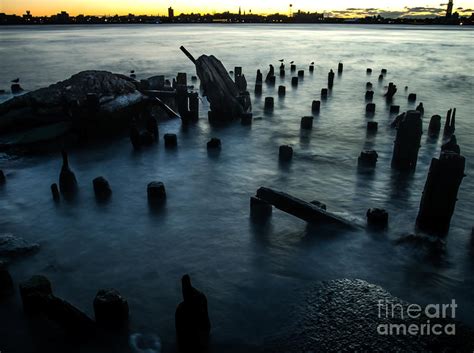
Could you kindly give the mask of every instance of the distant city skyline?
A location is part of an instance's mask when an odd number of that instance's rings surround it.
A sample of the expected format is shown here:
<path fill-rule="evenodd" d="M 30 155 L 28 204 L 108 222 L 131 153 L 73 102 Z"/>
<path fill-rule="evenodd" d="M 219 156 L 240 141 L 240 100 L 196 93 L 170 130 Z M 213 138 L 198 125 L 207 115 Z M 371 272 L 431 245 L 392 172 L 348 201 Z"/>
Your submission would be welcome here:
<path fill-rule="evenodd" d="M 136 0 L 132 2 L 124 0 L 0 0 L 0 11 L 9 14 L 23 15 L 28 9 L 35 16 L 53 15 L 61 11 L 66 11 L 72 15 L 86 14 L 91 15 L 124 15 L 130 13 L 156 15 L 167 15 L 169 6 L 173 8 L 175 16 L 181 13 L 211 13 L 228 11 L 237 13 L 241 7 L 242 13 L 265 14 L 279 13 L 286 14 L 290 13 L 290 2 L 293 13 L 297 11 L 325 12 L 327 16 L 348 17 L 359 17 L 379 15 L 386 17 L 398 17 L 405 16 L 418 17 L 440 16 L 446 11 L 448 0 L 431 1 L 427 0 L 389 0 L 385 1 L 369 0 L 335 0 L 328 2 L 309 0 L 262 0 L 258 2 L 251 0 L 232 1 L 228 0 L 196 0 L 192 1 L 178 0 L 163 1 L 159 0 Z M 453 10 L 465 15 L 471 14 L 474 10 L 474 0 L 468 1 L 455 1 Z"/>

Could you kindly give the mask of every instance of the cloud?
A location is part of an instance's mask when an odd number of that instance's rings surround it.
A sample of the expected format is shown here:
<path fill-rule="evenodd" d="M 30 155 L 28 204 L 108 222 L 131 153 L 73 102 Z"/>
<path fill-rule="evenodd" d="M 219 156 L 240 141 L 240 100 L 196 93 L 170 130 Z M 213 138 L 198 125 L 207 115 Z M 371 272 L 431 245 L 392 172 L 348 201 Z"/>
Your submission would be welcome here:
<path fill-rule="evenodd" d="M 446 14 L 446 8 L 439 7 L 406 7 L 402 10 L 398 11 L 388 10 L 380 8 L 357 8 L 354 7 L 343 10 L 334 10 L 325 13 L 329 16 L 334 17 L 352 18 L 357 17 L 377 16 L 379 15 L 385 18 L 398 18 L 402 17 L 413 18 L 421 18 L 443 16 Z M 462 15 L 470 15 L 473 10 L 469 9 L 458 8 L 457 11 Z"/>

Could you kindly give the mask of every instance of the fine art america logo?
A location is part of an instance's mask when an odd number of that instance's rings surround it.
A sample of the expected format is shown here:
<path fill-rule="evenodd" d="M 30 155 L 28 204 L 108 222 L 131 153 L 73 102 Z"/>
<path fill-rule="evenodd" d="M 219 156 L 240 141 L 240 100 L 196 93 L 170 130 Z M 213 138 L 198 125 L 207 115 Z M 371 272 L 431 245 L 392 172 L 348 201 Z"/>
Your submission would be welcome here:
<path fill-rule="evenodd" d="M 396 323 L 392 322 L 382 323 L 377 326 L 377 332 L 381 335 L 455 335 L 456 327 L 454 322 L 443 322 L 442 319 L 455 319 L 457 304 L 453 298 L 450 304 L 429 304 L 424 307 L 420 305 L 416 304 L 403 305 L 399 303 L 394 303 L 387 300 L 379 300 L 377 305 L 378 307 L 378 318 L 384 321 L 390 321 L 394 320 L 399 321 Z M 407 322 L 400 322 L 407 319 Z M 437 320 L 433 323 L 431 320 Z"/>

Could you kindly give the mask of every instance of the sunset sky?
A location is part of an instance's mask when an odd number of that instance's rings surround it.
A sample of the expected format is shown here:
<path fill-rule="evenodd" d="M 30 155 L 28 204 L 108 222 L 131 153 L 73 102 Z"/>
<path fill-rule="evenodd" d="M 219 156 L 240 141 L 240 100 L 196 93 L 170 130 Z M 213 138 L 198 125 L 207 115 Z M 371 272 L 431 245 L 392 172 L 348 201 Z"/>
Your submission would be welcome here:
<path fill-rule="evenodd" d="M 351 15 L 377 14 L 378 13 L 395 16 L 418 15 L 435 15 L 445 8 L 445 0 L 432 1 L 428 0 L 334 0 L 330 1 L 314 0 L 196 0 L 190 1 L 182 0 L 48 0 L 0 0 L 0 12 L 11 14 L 22 14 L 28 9 L 35 15 L 51 15 L 63 10 L 68 12 L 72 15 L 83 14 L 103 15 L 126 14 L 130 13 L 139 14 L 164 15 L 170 5 L 174 8 L 176 14 L 193 12 L 208 13 L 227 11 L 237 12 L 240 5 L 243 11 L 262 14 L 275 13 L 287 13 L 291 2 L 294 10 L 326 12 L 332 15 L 346 16 Z M 471 13 L 474 8 L 474 0 L 455 1 L 453 7 L 461 13 Z"/>

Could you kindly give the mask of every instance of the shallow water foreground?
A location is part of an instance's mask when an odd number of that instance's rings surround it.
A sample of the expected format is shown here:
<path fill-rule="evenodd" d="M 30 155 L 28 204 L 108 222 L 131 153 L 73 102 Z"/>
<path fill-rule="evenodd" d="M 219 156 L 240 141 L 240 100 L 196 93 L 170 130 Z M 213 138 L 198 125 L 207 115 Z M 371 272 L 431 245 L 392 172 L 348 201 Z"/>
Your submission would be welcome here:
<path fill-rule="evenodd" d="M 92 301 L 99 288 L 115 287 L 128 299 L 131 310 L 131 332 L 152 333 L 161 338 L 164 352 L 174 350 L 174 310 L 181 299 L 180 277 L 189 272 L 196 287 L 207 294 L 212 325 L 212 344 L 216 351 L 259 349 L 290 324 L 291 313 L 303 290 L 315 281 L 342 278 L 360 278 L 382 286 L 397 297 L 421 304 L 459 302 L 459 319 L 474 326 L 474 265 L 470 236 L 472 224 L 474 144 L 472 138 L 474 131 L 472 95 L 474 75 L 467 65 L 474 60 L 472 29 L 439 27 L 298 25 L 292 26 L 190 26 L 158 26 L 102 26 L 20 27 L 0 28 L 0 77 L 7 81 L 20 75 L 24 88 L 34 89 L 61 80 L 83 69 L 103 69 L 124 74 L 133 68 L 141 79 L 156 74 L 175 75 L 179 70 L 194 74 L 192 64 L 178 49 L 182 44 L 196 56 L 202 53 L 215 54 L 229 69 L 242 65 L 252 91 L 257 68 L 263 70 L 283 57 L 307 72 L 297 89 L 291 89 L 289 70 L 285 79 L 276 83 L 287 85 L 287 97 L 279 99 L 274 88 L 264 86 L 262 98 L 252 96 L 255 120 L 250 128 L 236 124 L 223 128 L 210 128 L 206 118 L 207 104 L 201 104 L 201 121 L 183 130 L 178 121 L 160 123 L 160 133 L 178 133 L 178 150 L 164 150 L 163 141 L 156 147 L 134 153 L 127 136 L 70 151 L 70 162 L 80 185 L 79 197 L 73 202 L 53 203 L 48 186 L 57 180 L 61 163 L 59 154 L 18 158 L 3 157 L 0 162 L 8 181 L 0 190 L 0 231 L 13 233 L 42 246 L 38 253 L 9 267 L 16 283 L 40 272 L 51 279 L 55 293 L 92 315 Z M 451 107 L 457 107 L 457 139 L 468 165 L 447 239 L 447 252 L 442 258 L 427 258 L 424 251 L 392 244 L 400 235 L 412 232 L 431 157 L 438 156 L 441 140 L 430 141 L 425 134 L 431 114 L 443 115 Z M 309 201 L 316 199 L 327 204 L 328 209 L 363 222 L 368 207 L 383 207 L 390 212 L 390 227 L 386 232 L 343 231 L 328 227 L 314 227 L 276 210 L 267 226 L 255 225 L 249 218 L 249 198 L 261 186 L 275 187 Z M 394 101 L 403 110 L 415 108 L 407 102 L 407 94 L 414 91 L 425 106 L 424 130 L 417 168 L 414 174 L 405 176 L 389 168 L 395 131 L 389 127 L 392 117 L 383 97 L 384 86 L 393 81 L 399 88 Z M 0 305 L 0 317 L 8 317 L 8 324 L 0 323 L 0 335 L 6 352 L 33 351 L 34 341 L 17 299 L 12 297 L 7 305 Z M 336 77 L 334 87 L 309 132 L 300 132 L 300 117 L 311 114 L 311 102 L 326 85 L 327 72 L 343 61 L 344 73 Z M 168 203 L 159 212 L 147 206 L 146 184 L 154 179 L 165 182 Z M 357 157 L 363 148 L 375 148 L 380 156 L 374 173 L 360 173 L 357 168 Z M 100 175 L 106 176 L 114 192 L 109 203 L 96 203 L 91 180 Z M 367 80 L 374 84 L 376 111 L 372 118 L 366 117 L 364 95 Z M 291 164 L 278 163 L 278 146 L 292 143 L 295 153 Z M 220 155 L 208 155 L 205 144 L 213 136 L 223 140 Z M 275 111 L 271 114 L 263 114 L 264 96 L 275 96 Z M 367 120 L 379 121 L 378 133 L 371 135 L 366 133 Z M 380 85 L 376 79 L 381 68 L 389 69 L 386 79 Z M 61 350 L 62 341 L 49 341 L 49 351 Z M 311 60 L 317 63 L 312 76 L 306 69 Z M 373 76 L 366 76 L 366 67 L 374 68 Z"/>

